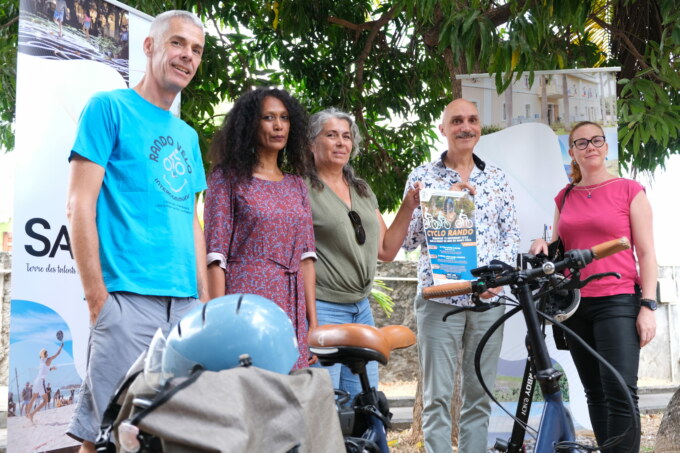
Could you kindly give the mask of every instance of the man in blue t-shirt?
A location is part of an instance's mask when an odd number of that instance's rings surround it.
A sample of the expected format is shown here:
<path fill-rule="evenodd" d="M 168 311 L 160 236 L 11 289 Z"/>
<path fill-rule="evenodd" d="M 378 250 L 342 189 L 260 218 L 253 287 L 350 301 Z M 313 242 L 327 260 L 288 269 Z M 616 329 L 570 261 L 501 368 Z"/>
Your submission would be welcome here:
<path fill-rule="evenodd" d="M 89 312 L 90 328 L 86 374 L 68 434 L 82 443 L 80 452 L 94 452 L 94 444 L 104 411 L 117 386 L 133 362 L 147 346 L 158 328 L 165 332 L 200 300 L 207 301 L 205 245 L 195 206 L 196 194 L 207 187 L 196 132 L 168 111 L 177 95 L 192 79 L 201 61 L 204 43 L 204 27 L 196 16 L 185 11 L 170 11 L 155 17 L 143 46 L 147 59 L 146 74 L 134 88 L 95 94 L 82 112 L 76 140 L 69 158 L 71 170 L 67 208 L 71 229 L 72 248 L 83 286 Z"/>

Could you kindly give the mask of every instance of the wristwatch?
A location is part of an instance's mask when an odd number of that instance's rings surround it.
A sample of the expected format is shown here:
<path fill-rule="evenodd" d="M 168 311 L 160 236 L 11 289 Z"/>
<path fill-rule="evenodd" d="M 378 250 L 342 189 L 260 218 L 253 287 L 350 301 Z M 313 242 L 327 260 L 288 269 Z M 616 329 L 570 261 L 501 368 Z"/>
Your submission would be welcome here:
<path fill-rule="evenodd" d="M 658 306 L 656 300 L 652 299 L 641 298 L 640 301 L 641 306 L 647 307 L 649 309 L 653 311 L 657 310 Z"/>

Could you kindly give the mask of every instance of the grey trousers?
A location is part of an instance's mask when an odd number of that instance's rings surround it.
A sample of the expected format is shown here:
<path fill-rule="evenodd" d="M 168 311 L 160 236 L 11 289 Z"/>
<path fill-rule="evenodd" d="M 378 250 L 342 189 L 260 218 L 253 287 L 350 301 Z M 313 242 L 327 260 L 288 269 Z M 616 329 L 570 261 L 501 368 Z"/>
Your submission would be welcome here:
<path fill-rule="evenodd" d="M 423 428 L 426 452 L 431 453 L 452 452 L 451 437 L 452 421 L 450 415 L 455 373 L 459 355 L 462 354 L 462 405 L 459 427 L 460 433 L 458 451 L 462 453 L 483 453 L 487 451 L 487 438 L 490 410 L 490 402 L 476 376 L 474 368 L 474 358 L 478 342 L 487 330 L 504 312 L 504 307 L 499 307 L 480 313 L 466 311 L 450 316 L 445 323 L 441 319 L 454 306 L 426 300 L 418 295 L 414 301 L 417 323 L 417 338 L 423 386 Z M 493 389 L 502 340 L 502 326 L 489 340 L 482 356 L 481 371 L 488 388 Z"/>
<path fill-rule="evenodd" d="M 81 386 L 76 407 L 67 434 L 77 440 L 94 442 L 98 434 L 103 414 L 112 396 L 131 365 L 148 346 L 158 328 L 166 335 L 172 326 L 189 310 L 200 303 L 197 299 L 147 296 L 130 293 L 116 292 L 109 295 L 94 325 L 90 325 L 90 334 L 88 342 L 86 374 Z"/>

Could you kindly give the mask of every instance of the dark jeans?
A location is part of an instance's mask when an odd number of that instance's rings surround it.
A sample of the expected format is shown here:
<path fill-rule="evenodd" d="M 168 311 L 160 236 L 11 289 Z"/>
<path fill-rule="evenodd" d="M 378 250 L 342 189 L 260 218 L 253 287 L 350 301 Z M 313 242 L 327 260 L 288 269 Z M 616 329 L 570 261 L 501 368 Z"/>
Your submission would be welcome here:
<path fill-rule="evenodd" d="M 582 298 L 578 310 L 564 323 L 574 331 L 620 373 L 626 384 L 635 406 L 635 417 L 639 417 L 637 386 L 640 350 L 636 321 L 640 306 L 638 297 L 631 293 L 604 297 Z M 607 370 L 582 347 L 569 339 L 570 352 L 576 366 L 586 394 L 591 422 L 599 445 L 602 446 L 608 439 L 621 434 L 631 426 L 631 429 L 624 439 L 612 448 L 602 450 L 603 453 L 626 452 L 639 452 L 640 436 L 635 436 L 631 425 L 633 418 L 624 392 L 612 373 Z"/>

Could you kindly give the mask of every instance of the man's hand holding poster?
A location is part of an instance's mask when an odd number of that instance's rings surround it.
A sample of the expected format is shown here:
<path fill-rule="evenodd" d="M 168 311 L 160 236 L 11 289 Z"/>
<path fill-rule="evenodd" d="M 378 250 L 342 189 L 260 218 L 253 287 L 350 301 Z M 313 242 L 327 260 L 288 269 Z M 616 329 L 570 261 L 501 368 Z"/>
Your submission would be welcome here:
<path fill-rule="evenodd" d="M 435 285 L 446 283 L 457 280 L 472 280 L 473 278 L 469 271 L 477 267 L 476 228 L 474 221 L 475 217 L 475 207 L 472 195 L 466 192 L 459 192 L 429 189 L 423 189 L 420 194 L 421 208 L 430 261 Z"/>

